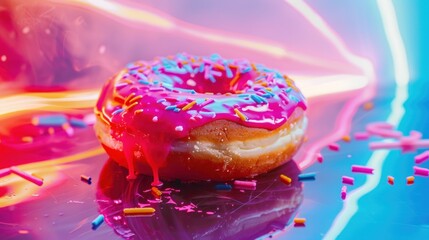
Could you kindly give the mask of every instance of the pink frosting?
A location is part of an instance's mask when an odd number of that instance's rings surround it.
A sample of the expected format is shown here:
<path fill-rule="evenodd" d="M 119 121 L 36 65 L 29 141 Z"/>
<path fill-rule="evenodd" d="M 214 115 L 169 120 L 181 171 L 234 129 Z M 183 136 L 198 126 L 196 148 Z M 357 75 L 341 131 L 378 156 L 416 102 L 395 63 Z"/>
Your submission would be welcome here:
<path fill-rule="evenodd" d="M 179 54 L 173 57 L 159 58 L 150 62 L 137 62 L 130 64 L 105 85 L 96 106 L 96 112 L 115 130 L 113 136 L 124 143 L 124 151 L 129 164 L 130 178 L 134 178 L 134 166 L 132 166 L 132 152 L 136 141 L 142 147 L 146 160 L 153 170 L 154 184 L 159 184 L 157 170 L 162 167 L 168 154 L 172 142 L 176 139 L 187 137 L 192 129 L 202 126 L 213 121 L 222 119 L 232 121 L 248 127 L 262 128 L 270 130 L 276 129 L 285 123 L 297 107 L 306 110 L 306 102 L 301 92 L 297 89 L 292 80 L 276 71 L 259 64 L 253 64 L 246 60 L 226 60 L 215 54 L 209 57 L 197 57 L 186 54 Z M 132 134 L 124 134 L 125 130 Z"/>

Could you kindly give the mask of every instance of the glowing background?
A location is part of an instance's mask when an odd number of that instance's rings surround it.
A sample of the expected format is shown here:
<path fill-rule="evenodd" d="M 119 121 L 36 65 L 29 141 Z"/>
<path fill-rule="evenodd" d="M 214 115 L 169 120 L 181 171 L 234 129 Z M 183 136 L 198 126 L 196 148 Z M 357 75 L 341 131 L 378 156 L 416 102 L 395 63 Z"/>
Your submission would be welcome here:
<path fill-rule="evenodd" d="M 422 190 L 427 182 L 424 178 L 411 187 L 397 184 L 393 190 L 381 180 L 395 173 L 398 179 L 411 174 L 404 170 L 407 163 L 394 163 L 413 156 L 386 151 L 370 152 L 365 141 L 342 144 L 340 153 L 335 154 L 324 149 L 325 161 L 322 165 L 315 163 L 315 154 L 327 145 L 350 133 L 363 130 L 365 125 L 372 121 L 386 121 L 406 132 L 412 129 L 421 130 L 426 137 L 424 96 L 426 69 L 424 65 L 427 50 L 418 36 L 418 28 L 409 27 L 426 22 L 410 16 L 422 16 L 424 7 L 393 1 L 360 2 L 356 1 L 329 1 L 321 3 L 314 1 L 210 1 L 71 1 L 1 1 L 0 6 L 0 149 L 1 156 L 0 168 L 18 166 L 23 170 L 45 176 L 45 183 L 40 189 L 12 174 L 0 180 L 0 230 L 12 236 L 24 229 L 35 238 L 58 237 L 64 231 L 72 237 L 116 236 L 107 226 L 94 232 L 84 226 L 72 231 L 83 222 L 87 224 L 97 212 L 92 191 L 84 188 L 78 180 L 81 173 L 90 172 L 95 179 L 106 157 L 94 137 L 91 128 L 76 129 L 70 137 L 60 128 L 52 135 L 43 133 L 31 124 L 31 118 L 37 114 L 59 112 L 82 118 L 90 114 L 100 87 L 107 78 L 127 63 L 139 59 L 150 59 L 183 51 L 198 55 L 208 55 L 215 52 L 227 58 L 246 58 L 283 71 L 295 79 L 309 100 L 310 110 L 309 140 L 295 159 L 301 169 L 318 172 L 318 181 L 305 185 L 303 202 L 297 215 L 306 217 L 309 223 L 304 229 L 289 227 L 277 233 L 276 237 L 317 239 L 324 235 L 329 239 L 337 237 L 349 239 L 358 233 L 371 238 L 413 233 L 414 238 L 428 236 L 428 215 L 418 209 L 424 207 Z M 356 178 L 355 190 L 343 204 L 338 195 L 341 175 L 348 174 L 351 163 L 373 166 L 383 170 L 367 178 Z M 79 216 L 59 219 L 55 216 L 44 217 L 44 210 L 53 200 L 58 211 L 66 215 L 71 201 L 80 201 Z M 362 109 L 362 103 L 373 101 L 376 109 L 368 112 Z M 33 218 L 42 218 L 39 228 L 30 226 Z M 29 143 L 22 139 L 30 135 L 34 140 Z M 64 185 L 71 192 L 64 194 Z"/>

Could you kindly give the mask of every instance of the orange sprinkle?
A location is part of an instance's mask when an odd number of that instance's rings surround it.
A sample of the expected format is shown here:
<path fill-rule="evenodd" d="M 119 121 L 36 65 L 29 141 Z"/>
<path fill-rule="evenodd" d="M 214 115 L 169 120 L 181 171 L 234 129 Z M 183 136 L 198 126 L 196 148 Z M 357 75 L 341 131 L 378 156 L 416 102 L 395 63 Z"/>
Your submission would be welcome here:
<path fill-rule="evenodd" d="M 236 90 L 235 93 L 237 94 L 241 94 L 245 92 L 242 90 Z"/>
<path fill-rule="evenodd" d="M 130 96 L 129 94 L 125 100 L 124 104 L 126 105 L 128 102 L 128 101 L 132 99 L 136 94 L 134 92 L 130 94 Z"/>
<path fill-rule="evenodd" d="M 54 128 L 50 127 L 48 129 L 48 133 L 51 135 L 53 135 L 55 132 Z"/>
<path fill-rule="evenodd" d="M 234 111 L 239 118 L 243 121 L 247 121 L 247 117 L 241 112 L 236 108 L 235 107 Z"/>
<path fill-rule="evenodd" d="M 348 135 L 346 135 L 342 137 L 342 140 L 345 142 L 350 142 L 351 141 L 351 137 Z"/>
<path fill-rule="evenodd" d="M 365 102 L 363 106 L 364 110 L 368 110 L 366 111 L 373 109 L 374 105 L 372 102 Z"/>
<path fill-rule="evenodd" d="M 151 190 L 153 195 L 157 196 L 155 197 L 160 197 L 162 194 L 162 192 L 156 187 L 152 187 Z"/>
<path fill-rule="evenodd" d="M 136 110 L 134 113 L 134 114 L 138 114 L 143 112 L 143 109 L 138 109 L 140 110 Z"/>
<path fill-rule="evenodd" d="M 255 64 L 253 63 L 251 63 L 251 66 L 254 71 L 257 71 L 257 68 Z"/>
<path fill-rule="evenodd" d="M 303 141 L 305 144 L 308 140 L 308 136 L 304 136 Z"/>
<path fill-rule="evenodd" d="M 196 103 L 196 101 L 193 101 L 189 103 L 182 108 L 183 112 L 184 111 L 191 109 Z"/>
<path fill-rule="evenodd" d="M 138 103 L 139 102 L 135 102 L 133 103 L 126 108 L 126 110 L 127 110 L 137 105 Z"/>
<path fill-rule="evenodd" d="M 225 69 L 225 67 L 219 64 L 214 64 L 214 67 L 220 70 L 224 71 Z"/>
<path fill-rule="evenodd" d="M 129 103 L 132 103 L 141 99 L 142 98 L 144 97 L 141 95 L 137 95 L 139 96 L 136 96 L 129 101 Z"/>
<path fill-rule="evenodd" d="M 409 185 L 410 185 L 414 183 L 415 177 L 414 176 L 410 176 L 406 178 L 408 186 Z"/>
<path fill-rule="evenodd" d="M 124 207 L 123 212 L 125 216 L 142 215 L 148 215 L 153 214 L 155 213 L 155 209 L 150 207 L 145 207 L 143 208 L 125 208 Z"/>
<path fill-rule="evenodd" d="M 306 220 L 305 218 L 294 218 L 294 223 L 297 224 L 305 224 Z"/>
<path fill-rule="evenodd" d="M 287 176 L 283 174 L 280 175 L 280 180 L 284 183 L 288 185 L 292 183 L 292 179 Z"/>
<path fill-rule="evenodd" d="M 123 79 L 122 81 L 128 84 L 133 84 L 133 82 L 131 80 L 127 79 Z"/>
<path fill-rule="evenodd" d="M 29 136 L 24 136 L 26 137 L 22 137 L 22 141 L 28 143 L 29 143 L 33 142 L 33 138 Z"/>
<path fill-rule="evenodd" d="M 390 176 L 388 176 L 388 183 L 392 185 L 394 184 L 394 177 Z"/>
<path fill-rule="evenodd" d="M 231 87 L 235 85 L 237 82 L 240 76 L 240 72 L 238 68 L 237 68 L 234 78 L 231 80 L 230 85 Z"/>
<path fill-rule="evenodd" d="M 266 82 L 262 82 L 260 85 L 264 87 L 267 87 L 268 85 L 268 83 Z"/>

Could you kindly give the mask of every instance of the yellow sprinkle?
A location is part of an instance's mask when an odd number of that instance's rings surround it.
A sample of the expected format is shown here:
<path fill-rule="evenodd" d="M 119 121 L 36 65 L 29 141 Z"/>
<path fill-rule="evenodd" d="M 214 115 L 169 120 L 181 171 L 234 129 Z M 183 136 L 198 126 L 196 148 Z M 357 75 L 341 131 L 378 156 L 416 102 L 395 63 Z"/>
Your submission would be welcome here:
<path fill-rule="evenodd" d="M 283 174 L 282 175 L 281 173 L 280 178 L 283 183 L 288 184 L 288 185 L 292 183 L 292 179 Z"/>
<path fill-rule="evenodd" d="M 294 223 L 297 224 L 304 224 L 306 221 L 306 219 L 304 218 L 294 218 Z"/>
<path fill-rule="evenodd" d="M 231 87 L 235 85 L 237 82 L 240 76 L 240 72 L 238 68 L 237 68 L 234 78 L 231 80 L 230 85 Z"/>
<path fill-rule="evenodd" d="M 146 215 L 155 213 L 155 209 L 150 207 L 146 207 L 142 208 L 125 208 L 124 207 L 123 212 L 125 216 L 140 215 Z"/>
<path fill-rule="evenodd" d="M 157 197 L 159 197 L 163 194 L 162 193 L 157 187 L 153 187 L 151 188 L 152 194 L 153 194 Z"/>
<path fill-rule="evenodd" d="M 234 111 L 239 118 L 243 121 L 247 121 L 247 117 L 241 112 L 237 109 L 235 107 Z"/>
<path fill-rule="evenodd" d="M 123 79 L 122 81 L 128 84 L 133 84 L 133 82 L 131 80 L 127 79 Z"/>
<path fill-rule="evenodd" d="M 196 101 L 193 101 L 189 103 L 182 108 L 183 112 L 184 111 L 191 109 L 196 103 Z"/>
<path fill-rule="evenodd" d="M 129 101 L 130 104 L 141 99 L 142 98 L 144 97 L 141 95 L 137 95 L 139 96 L 136 96 L 130 100 Z"/>
<path fill-rule="evenodd" d="M 272 88 L 264 88 L 268 91 L 272 91 Z"/>
<path fill-rule="evenodd" d="M 25 142 L 29 143 L 33 142 L 33 138 L 29 136 L 24 136 L 26 137 L 22 137 L 22 141 Z"/>

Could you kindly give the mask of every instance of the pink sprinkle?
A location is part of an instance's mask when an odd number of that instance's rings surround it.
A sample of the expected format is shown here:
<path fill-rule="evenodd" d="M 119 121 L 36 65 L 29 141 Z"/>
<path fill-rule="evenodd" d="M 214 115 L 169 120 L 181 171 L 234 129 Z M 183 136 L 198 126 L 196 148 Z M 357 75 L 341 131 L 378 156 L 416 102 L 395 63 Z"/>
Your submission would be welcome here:
<path fill-rule="evenodd" d="M 373 174 L 374 169 L 369 167 L 357 165 L 352 165 L 352 172 L 361 173 L 369 174 Z"/>
<path fill-rule="evenodd" d="M 205 68 L 204 74 L 204 78 L 207 79 L 209 78 L 210 70 L 208 65 L 206 65 Z"/>
<path fill-rule="evenodd" d="M 344 201 L 346 199 L 347 193 L 347 187 L 345 186 L 343 186 L 341 190 L 341 197 Z"/>
<path fill-rule="evenodd" d="M 355 139 L 358 140 L 365 140 L 369 138 L 369 134 L 366 132 L 356 132 L 354 135 Z"/>
<path fill-rule="evenodd" d="M 35 184 L 39 186 L 43 185 L 43 180 L 42 180 L 31 175 L 22 171 L 15 167 L 11 167 L 10 169 L 12 173 L 13 173 Z"/>
<path fill-rule="evenodd" d="M 419 164 L 427 160 L 428 158 L 429 160 L 429 150 L 427 151 L 426 151 L 414 157 L 416 165 L 417 164 Z"/>
<path fill-rule="evenodd" d="M 152 119 L 153 122 L 158 122 L 158 117 L 156 116 L 155 115 Z"/>
<path fill-rule="evenodd" d="M 320 152 L 319 154 L 318 152 L 317 157 L 318 162 L 322 163 L 324 159 L 322 154 Z"/>
<path fill-rule="evenodd" d="M 421 167 L 414 166 L 413 169 L 414 169 L 414 173 L 415 175 L 424 176 L 429 176 L 429 169 L 425 168 L 421 168 Z"/>
<path fill-rule="evenodd" d="M 11 172 L 10 168 L 4 168 L 6 169 L 1 169 L 0 172 L 0 178 L 6 176 L 10 174 Z"/>
<path fill-rule="evenodd" d="M 290 103 L 289 102 L 289 99 L 287 97 L 284 93 L 280 93 L 279 96 L 285 103 L 286 104 Z"/>
<path fill-rule="evenodd" d="M 205 213 L 208 215 L 213 215 L 215 213 L 213 212 L 209 211 Z"/>
<path fill-rule="evenodd" d="M 401 146 L 399 142 L 373 142 L 369 143 L 370 150 L 387 149 L 392 149 L 399 148 Z"/>
<path fill-rule="evenodd" d="M 214 102 L 214 99 L 209 99 L 204 102 L 200 104 L 201 109 L 203 107 L 204 107 L 209 104 Z"/>
<path fill-rule="evenodd" d="M 342 182 L 343 184 L 354 185 L 354 178 L 346 176 L 342 176 Z"/>
<path fill-rule="evenodd" d="M 235 180 L 234 183 L 234 185 L 240 187 L 240 186 L 243 187 L 256 187 L 256 182 L 252 181 L 245 181 Z"/>
<path fill-rule="evenodd" d="M 164 91 L 164 88 L 160 87 L 152 87 L 154 88 L 150 88 L 149 91 L 151 92 L 155 92 Z"/>
<path fill-rule="evenodd" d="M 367 132 L 371 134 L 376 135 L 387 138 L 400 138 L 402 135 L 402 133 L 398 131 L 394 130 L 393 131 L 394 126 L 388 123 L 382 122 L 374 122 L 376 123 L 371 123 L 366 126 L 366 128 Z"/>
<path fill-rule="evenodd" d="M 333 151 L 339 151 L 340 148 L 338 144 L 336 143 L 332 143 L 328 145 L 328 148 Z"/>

